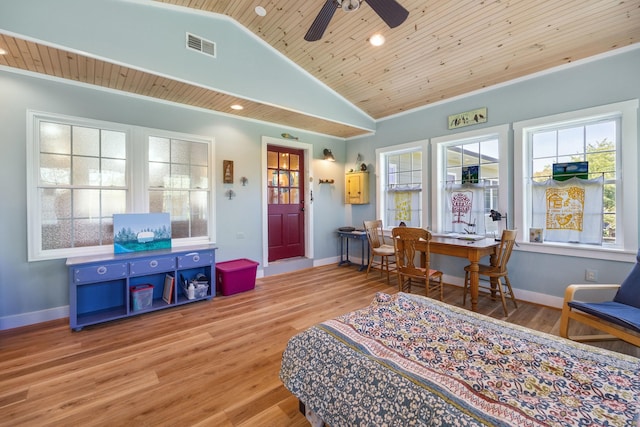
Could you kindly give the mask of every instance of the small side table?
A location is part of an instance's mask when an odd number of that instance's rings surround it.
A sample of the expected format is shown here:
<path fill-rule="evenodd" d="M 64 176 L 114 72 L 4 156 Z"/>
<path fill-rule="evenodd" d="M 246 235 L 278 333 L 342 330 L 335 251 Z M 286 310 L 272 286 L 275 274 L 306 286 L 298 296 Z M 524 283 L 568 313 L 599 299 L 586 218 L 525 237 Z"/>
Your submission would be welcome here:
<path fill-rule="evenodd" d="M 351 265 L 352 263 L 349 258 L 349 240 L 352 239 L 360 240 L 361 248 L 361 262 L 358 271 L 362 271 L 368 267 L 370 255 L 370 251 L 367 236 L 365 231 L 353 231 L 349 232 L 341 231 L 337 231 L 338 235 L 340 238 L 340 259 L 339 266 L 346 264 Z M 366 259 L 365 256 L 365 246 L 366 248 Z"/>

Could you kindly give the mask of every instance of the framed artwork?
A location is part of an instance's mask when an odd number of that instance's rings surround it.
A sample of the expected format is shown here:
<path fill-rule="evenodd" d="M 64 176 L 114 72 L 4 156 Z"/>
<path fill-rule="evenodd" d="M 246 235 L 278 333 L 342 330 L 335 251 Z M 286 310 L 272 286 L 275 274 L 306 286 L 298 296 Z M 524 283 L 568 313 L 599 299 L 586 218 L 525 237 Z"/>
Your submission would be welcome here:
<path fill-rule="evenodd" d="M 174 277 L 168 274 L 166 274 L 164 284 L 163 295 L 163 299 L 167 304 L 171 304 L 172 300 L 174 284 Z"/>
<path fill-rule="evenodd" d="M 535 243 L 542 243 L 543 241 L 543 229 L 541 228 L 530 228 L 530 242 Z"/>
<path fill-rule="evenodd" d="M 233 183 L 233 161 L 229 160 L 223 160 L 223 183 Z"/>
<path fill-rule="evenodd" d="M 471 166 L 463 167 L 462 170 L 462 182 L 463 184 L 472 183 L 478 183 L 479 170 L 479 166 L 475 165 L 477 166 Z"/>
<path fill-rule="evenodd" d="M 171 248 L 171 222 L 169 213 L 142 213 L 138 214 L 113 214 L 114 236 L 114 254 L 142 251 L 165 249 Z"/>
<path fill-rule="evenodd" d="M 553 179 L 559 181 L 563 181 L 569 179 L 573 177 L 577 177 L 581 179 L 588 179 L 588 161 L 581 161 L 579 162 L 557 163 L 552 165 L 553 169 Z"/>

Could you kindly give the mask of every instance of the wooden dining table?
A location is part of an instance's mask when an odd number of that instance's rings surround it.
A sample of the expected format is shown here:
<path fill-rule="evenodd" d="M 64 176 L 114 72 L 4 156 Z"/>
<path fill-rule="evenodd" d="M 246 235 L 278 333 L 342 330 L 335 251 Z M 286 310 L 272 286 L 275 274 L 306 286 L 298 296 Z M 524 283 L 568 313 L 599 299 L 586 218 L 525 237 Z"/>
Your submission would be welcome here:
<path fill-rule="evenodd" d="M 479 292 L 479 269 L 478 264 L 482 257 L 490 256 L 490 262 L 493 266 L 497 261 L 496 251 L 500 243 L 493 238 L 487 238 L 479 240 L 471 241 L 456 238 L 439 236 L 434 236 L 429 243 L 429 252 L 432 254 L 439 254 L 463 258 L 467 258 L 470 263 L 470 282 L 471 308 L 474 313 L 477 309 L 477 305 Z M 417 242 L 416 249 L 422 252 L 427 250 L 426 243 Z"/>

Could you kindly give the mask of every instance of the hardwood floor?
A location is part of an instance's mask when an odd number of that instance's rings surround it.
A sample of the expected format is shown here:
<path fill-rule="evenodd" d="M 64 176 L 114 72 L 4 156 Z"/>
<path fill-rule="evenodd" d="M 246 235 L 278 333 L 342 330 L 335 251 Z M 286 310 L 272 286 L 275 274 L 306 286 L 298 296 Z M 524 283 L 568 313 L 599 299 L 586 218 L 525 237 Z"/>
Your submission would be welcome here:
<path fill-rule="evenodd" d="M 232 426 L 308 426 L 307 422 L 299 412 L 297 400 L 284 388 L 278 377 L 282 351 L 292 335 L 318 322 L 367 305 L 377 291 L 396 293 L 395 277 L 390 287 L 374 272 L 367 278 L 353 268 L 331 265 L 258 279 L 255 290 L 127 319 L 72 332 L 66 319 L 0 332 L 0 425 L 23 426 L 59 425 Z M 508 321 L 557 335 L 560 314 L 558 310 L 521 302 L 517 310 L 511 310 Z M 499 302 L 480 297 L 479 312 L 501 319 L 502 308 Z M 601 342 L 599 346 L 638 356 L 638 349 L 624 342 Z M 460 287 L 446 286 L 445 301 L 455 305 L 461 305 L 462 293 Z"/>

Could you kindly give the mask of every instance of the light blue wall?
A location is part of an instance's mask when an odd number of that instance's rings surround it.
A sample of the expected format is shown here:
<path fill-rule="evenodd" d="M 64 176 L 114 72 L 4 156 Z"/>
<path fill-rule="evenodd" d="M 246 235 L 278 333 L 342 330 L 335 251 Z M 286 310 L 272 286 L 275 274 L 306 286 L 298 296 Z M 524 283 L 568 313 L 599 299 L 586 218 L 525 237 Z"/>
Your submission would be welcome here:
<path fill-rule="evenodd" d="M 288 132 L 313 145 L 315 253 L 315 260 L 336 258 L 339 254 L 339 245 L 332 233 L 337 227 L 346 224 L 360 225 L 363 220 L 375 217 L 375 179 L 371 179 L 372 204 L 360 206 L 344 206 L 343 201 L 344 171 L 352 167 L 358 152 L 364 154 L 365 162 L 374 167 L 374 149 L 448 134 L 445 118 L 450 114 L 484 106 L 488 107 L 489 120 L 486 127 L 640 97 L 640 85 L 636 82 L 640 71 L 640 48 L 631 51 L 435 106 L 380 122 L 375 135 L 346 142 L 337 139 L 175 106 L 0 70 L 0 142 L 2 149 L 0 160 L 0 237 L 0 326 L 3 318 L 64 307 L 68 304 L 67 275 L 64 260 L 27 263 L 26 158 L 26 113 L 29 109 L 210 136 L 216 139 L 216 161 L 234 159 L 236 173 L 249 179 L 248 187 L 235 187 L 237 197 L 231 202 L 224 198 L 225 185 L 218 183 L 216 204 L 218 260 L 244 257 L 261 260 L 262 244 L 260 169 L 261 136 L 279 137 L 281 132 Z M 631 267 L 631 263 L 520 252 L 517 248 L 510 263 L 510 275 L 515 288 L 560 298 L 567 284 L 583 282 L 585 267 L 599 270 L 599 283 L 620 283 Z M 459 276 L 465 261 L 434 255 L 434 263 L 447 274 Z M 331 148 L 338 161 L 333 163 L 321 161 L 323 148 Z M 334 178 L 335 185 L 317 185 L 319 178 Z M 244 232 L 247 239 L 237 239 L 237 232 Z M 511 135 L 509 155 L 513 152 Z"/>
<path fill-rule="evenodd" d="M 301 142 L 313 144 L 312 165 L 319 177 L 330 177 L 336 179 L 336 185 L 330 186 L 312 184 L 315 198 L 313 203 L 315 238 L 314 254 L 316 259 L 332 258 L 338 255 L 337 238 L 328 238 L 336 228 L 344 224 L 345 208 L 342 202 L 342 159 L 344 159 L 345 142 L 340 139 L 210 113 L 68 84 L 0 70 L 0 143 L 2 148 L 0 156 L 0 237 L 0 330 L 4 317 L 68 306 L 67 271 L 63 260 L 27 262 L 26 137 L 27 109 L 206 136 L 215 138 L 215 157 L 219 172 L 223 159 L 233 159 L 236 182 L 241 175 L 248 178 L 248 186 L 224 184 L 216 179 L 217 261 L 242 258 L 262 261 L 261 151 L 262 135 L 280 139 L 280 133 L 288 132 L 300 138 Z M 323 148 L 331 148 L 338 161 L 332 164 L 321 159 Z M 223 196 L 227 188 L 233 188 L 237 195 L 231 202 Z M 237 232 L 245 233 L 246 239 L 237 239 Z"/>
<path fill-rule="evenodd" d="M 98 58 L 103 58 L 135 68 L 170 77 L 252 100 L 283 107 L 370 130 L 375 129 L 375 120 L 337 94 L 231 19 L 221 15 L 149 1 L 125 0 L 22 0 L 0 2 L 0 30 Z M 187 32 L 216 43 L 217 54 L 214 58 L 186 49 L 185 44 Z"/>
<path fill-rule="evenodd" d="M 611 57 L 563 68 L 559 71 L 473 94 L 465 97 L 379 122 L 375 135 L 348 141 L 346 158 L 355 159 L 358 153 L 363 154 L 367 162 L 375 167 L 375 149 L 405 143 L 486 127 L 508 124 L 519 121 L 606 104 L 640 98 L 640 49 L 636 48 Z M 620 283 L 630 270 L 632 263 L 521 252 L 517 247 L 508 266 L 513 287 L 537 293 L 561 297 L 567 284 L 584 282 L 585 268 L 598 269 L 600 283 Z M 488 107 L 488 123 L 451 131 L 447 130 L 447 116 L 482 107 Z M 433 255 L 434 266 L 448 274 L 461 277 L 464 260 Z M 363 220 L 376 217 L 375 203 L 363 206 L 354 206 L 351 211 L 353 224 L 361 224 Z M 509 142 L 509 157 L 513 158 L 513 135 L 510 131 Z M 371 180 L 371 194 L 375 194 L 375 180 Z M 513 200 L 508 211 L 513 212 Z"/>

